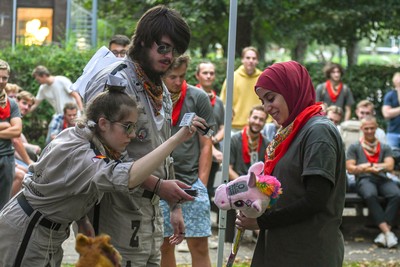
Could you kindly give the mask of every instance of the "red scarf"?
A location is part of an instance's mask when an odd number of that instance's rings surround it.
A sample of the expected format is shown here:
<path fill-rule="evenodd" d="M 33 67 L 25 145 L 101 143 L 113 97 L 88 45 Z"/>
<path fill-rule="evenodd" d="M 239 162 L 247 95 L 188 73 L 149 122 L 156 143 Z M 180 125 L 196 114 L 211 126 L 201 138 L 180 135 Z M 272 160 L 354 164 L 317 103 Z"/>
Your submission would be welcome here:
<path fill-rule="evenodd" d="M 365 141 L 364 137 L 360 138 L 360 142 L 364 153 L 369 163 L 378 163 L 381 149 L 380 143 L 379 141 L 375 141 L 377 142 L 376 147 L 371 146 L 371 143 Z"/>
<path fill-rule="evenodd" d="M 243 130 L 242 131 L 242 154 L 243 160 L 245 164 L 249 164 L 250 162 L 250 153 L 248 143 L 248 139 L 247 132 L 248 126 L 245 126 Z M 260 132 L 259 135 L 259 141 L 257 149 L 257 153 L 259 152 L 261 147 L 262 141 L 262 136 Z"/>
<path fill-rule="evenodd" d="M 10 117 L 10 102 L 7 98 L 7 102 L 5 107 L 3 108 L 0 107 L 0 120 L 5 120 Z"/>
<path fill-rule="evenodd" d="M 172 123 L 174 127 L 177 123 L 178 122 L 181 111 L 186 94 L 187 88 L 187 84 L 185 80 L 184 80 L 181 87 L 181 95 L 176 104 L 174 105 L 172 115 Z"/>
<path fill-rule="evenodd" d="M 337 100 L 338 95 L 339 96 L 343 86 L 343 84 L 341 81 L 339 84 L 337 92 L 334 91 L 331 83 L 329 79 L 328 81 L 327 79 L 326 84 L 327 91 L 333 103 L 334 101 L 334 104 Z"/>
<path fill-rule="evenodd" d="M 276 165 L 279 161 L 284 155 L 290 146 L 291 143 L 297 134 L 307 122 L 311 118 L 317 115 L 321 115 L 321 103 L 316 103 L 316 104 L 309 106 L 302 111 L 295 119 L 292 124 L 287 127 L 293 126 L 291 130 L 287 137 L 282 140 L 279 140 L 281 135 L 277 135 L 273 141 L 269 145 L 267 149 L 268 152 L 269 149 L 273 153 L 266 153 L 265 158 L 264 173 L 267 175 L 271 175 Z"/>
<path fill-rule="evenodd" d="M 211 105 L 213 108 L 216 102 L 216 92 L 213 90 L 212 89 L 210 93 L 206 92 L 210 99 Z M 198 84 L 195 86 L 202 89 L 202 86 L 199 84 Z"/>
<path fill-rule="evenodd" d="M 62 127 L 63 130 L 67 128 L 68 128 L 68 124 L 64 116 L 63 123 L 63 129 Z"/>

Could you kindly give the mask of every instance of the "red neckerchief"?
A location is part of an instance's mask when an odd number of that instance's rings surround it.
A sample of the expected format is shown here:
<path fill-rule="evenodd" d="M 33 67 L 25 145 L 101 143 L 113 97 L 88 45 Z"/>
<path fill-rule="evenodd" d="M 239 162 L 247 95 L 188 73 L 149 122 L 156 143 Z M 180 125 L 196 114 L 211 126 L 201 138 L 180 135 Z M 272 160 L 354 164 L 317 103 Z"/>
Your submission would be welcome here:
<path fill-rule="evenodd" d="M 250 162 L 250 153 L 248 143 L 248 139 L 247 132 L 248 126 L 245 126 L 242 131 L 242 155 L 244 163 L 249 164 Z M 259 135 L 259 141 L 257 149 L 257 153 L 259 152 L 261 147 L 262 141 L 262 136 L 260 132 Z"/>
<path fill-rule="evenodd" d="M 309 106 L 305 109 L 297 116 L 293 122 L 293 125 L 290 133 L 285 139 L 281 140 L 277 140 L 275 139 L 280 138 L 279 134 L 269 145 L 267 151 L 271 146 L 275 145 L 276 146 L 273 150 L 273 152 L 270 159 L 269 157 L 269 153 L 265 153 L 265 158 L 264 173 L 267 175 L 271 175 L 276 165 L 288 149 L 291 143 L 297 134 L 307 122 L 311 118 L 317 115 L 321 114 L 321 102 L 316 103 L 316 104 Z"/>
<path fill-rule="evenodd" d="M 211 93 L 206 92 L 207 94 L 208 95 L 209 95 L 211 105 L 213 108 L 216 102 L 216 92 L 213 90 L 211 90 Z M 199 84 L 198 84 L 195 86 L 202 89 L 202 86 Z"/>
<path fill-rule="evenodd" d="M 174 105 L 172 115 L 172 123 L 174 127 L 177 123 L 179 119 L 180 114 L 183 104 L 186 94 L 187 88 L 187 84 L 185 80 L 184 80 L 181 87 L 181 95 L 176 104 Z"/>
<path fill-rule="evenodd" d="M 64 130 L 64 129 L 68 128 L 68 124 L 65 118 L 65 116 L 63 120 L 63 125 L 62 129 Z"/>
<path fill-rule="evenodd" d="M 10 117 L 10 102 L 8 98 L 7 101 L 7 102 L 5 107 L 3 108 L 0 107 L 0 118 L 1 120 L 5 120 Z"/>
<path fill-rule="evenodd" d="M 327 79 L 326 84 L 327 91 L 333 103 L 334 101 L 334 104 L 337 100 L 338 95 L 339 96 L 343 86 L 343 84 L 341 81 L 339 84 L 337 92 L 334 91 L 331 83 L 329 79 L 328 81 Z"/>
<path fill-rule="evenodd" d="M 380 143 L 378 140 L 377 143 L 376 148 L 374 152 L 371 152 L 366 149 L 363 144 L 367 144 L 364 138 L 362 136 L 360 139 L 361 146 L 366 157 L 368 161 L 368 162 L 373 163 L 378 163 L 379 159 L 379 157 L 381 149 Z"/>

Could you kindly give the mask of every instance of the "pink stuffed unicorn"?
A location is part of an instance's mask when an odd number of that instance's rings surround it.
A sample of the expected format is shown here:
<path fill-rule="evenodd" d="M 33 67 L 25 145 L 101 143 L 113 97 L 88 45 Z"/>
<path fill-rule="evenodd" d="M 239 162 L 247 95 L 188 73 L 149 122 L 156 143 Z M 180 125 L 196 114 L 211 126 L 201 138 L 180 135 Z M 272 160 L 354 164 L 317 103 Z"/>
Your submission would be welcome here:
<path fill-rule="evenodd" d="M 247 217 L 252 218 L 256 218 L 263 214 L 268 207 L 275 203 L 281 192 L 281 184 L 275 177 L 267 175 L 263 175 L 263 168 L 264 164 L 261 162 L 257 162 L 250 167 L 247 175 L 238 177 L 238 178 L 226 184 L 222 184 L 216 189 L 214 201 L 218 208 L 225 210 L 234 209 L 239 210 Z"/>

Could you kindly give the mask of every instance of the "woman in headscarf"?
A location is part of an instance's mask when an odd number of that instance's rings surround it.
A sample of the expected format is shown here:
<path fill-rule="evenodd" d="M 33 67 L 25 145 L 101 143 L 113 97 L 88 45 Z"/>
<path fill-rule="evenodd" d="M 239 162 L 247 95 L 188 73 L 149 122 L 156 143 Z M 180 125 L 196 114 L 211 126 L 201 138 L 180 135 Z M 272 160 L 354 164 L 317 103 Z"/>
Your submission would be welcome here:
<path fill-rule="evenodd" d="M 257 219 L 251 219 L 239 214 L 236 223 L 237 227 L 243 229 L 261 229 L 252 261 L 252 267 L 264 266 L 290 267 L 294 266 L 315 267 L 337 267 L 342 266 L 344 254 L 344 243 L 342 234 L 339 228 L 344 207 L 345 191 L 345 157 L 340 134 L 334 125 L 323 115 L 320 103 L 315 103 L 315 91 L 308 73 L 304 67 L 295 61 L 274 64 L 265 69 L 257 81 L 255 89 L 264 106 L 265 110 L 282 126 L 275 137 L 266 150 L 265 161 L 265 173 L 277 177 L 282 185 L 283 192 L 273 209 L 269 210 Z"/>

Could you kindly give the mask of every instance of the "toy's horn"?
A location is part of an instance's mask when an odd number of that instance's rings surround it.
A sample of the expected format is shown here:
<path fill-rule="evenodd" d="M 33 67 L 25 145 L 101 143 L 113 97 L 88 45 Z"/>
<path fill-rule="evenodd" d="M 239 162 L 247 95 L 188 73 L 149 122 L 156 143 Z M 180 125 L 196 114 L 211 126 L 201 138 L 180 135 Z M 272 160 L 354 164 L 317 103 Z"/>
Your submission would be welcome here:
<path fill-rule="evenodd" d="M 250 175 L 248 183 L 249 188 L 254 187 L 256 187 L 256 183 L 257 179 L 255 174 L 253 173 L 255 172 L 251 172 Z"/>

